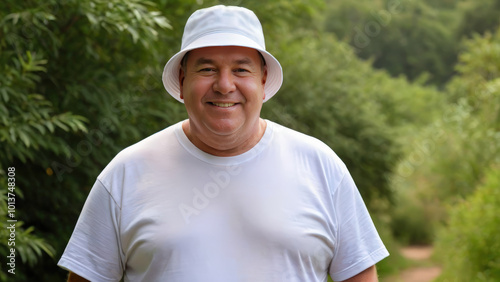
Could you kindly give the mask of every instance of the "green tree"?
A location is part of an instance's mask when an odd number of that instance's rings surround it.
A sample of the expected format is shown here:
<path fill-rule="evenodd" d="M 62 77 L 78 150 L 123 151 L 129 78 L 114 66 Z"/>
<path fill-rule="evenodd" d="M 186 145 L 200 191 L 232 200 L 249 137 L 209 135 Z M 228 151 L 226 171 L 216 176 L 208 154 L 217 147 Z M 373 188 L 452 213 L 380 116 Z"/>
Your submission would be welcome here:
<path fill-rule="evenodd" d="M 9 1 L 0 3 L 0 67 L 2 71 L 0 78 L 0 140 L 2 147 L 0 154 L 0 169 L 5 172 L 8 167 L 16 167 L 18 191 L 23 191 L 25 196 L 17 202 L 17 214 L 27 227 L 19 226 L 19 251 L 25 250 L 29 263 L 41 257 L 41 248 L 53 256 L 53 251 L 44 242 L 48 242 L 56 250 L 54 259 L 43 260 L 35 268 L 19 263 L 15 279 L 22 281 L 32 280 L 55 281 L 63 279 L 65 272 L 54 266 L 70 235 L 89 189 L 99 172 L 119 150 L 181 118 L 180 107 L 171 100 L 166 99 L 157 73 L 161 73 L 159 37 L 169 32 L 170 24 L 157 10 L 154 3 L 135 0 L 121 1 L 86 0 L 82 1 Z M 34 230 L 35 241 L 24 240 Z"/>
<path fill-rule="evenodd" d="M 430 242 L 434 236 L 435 228 L 447 220 L 446 204 L 452 204 L 460 201 L 472 193 L 484 177 L 484 168 L 489 167 L 500 160 L 500 59 L 499 55 L 500 45 L 500 32 L 497 31 L 494 35 L 476 36 L 463 42 L 465 50 L 460 56 L 456 68 L 458 75 L 451 80 L 445 90 L 450 103 L 447 108 L 443 108 L 442 115 L 429 126 L 414 128 L 417 134 L 409 135 L 403 160 L 399 163 L 393 178 L 393 185 L 399 204 L 394 211 L 393 230 L 401 236 L 415 243 Z"/>
<path fill-rule="evenodd" d="M 11 183 L 4 189 L 0 190 L 0 217 L 2 220 L 0 223 L 0 239 L 2 243 L 0 246 L 1 253 L 7 258 L 5 263 L 0 266 L 0 281 L 13 281 L 9 278 L 19 273 L 19 266 L 21 263 L 31 266 L 35 265 L 44 252 L 51 257 L 54 257 L 55 250 L 43 239 L 37 236 L 33 235 L 34 227 L 24 228 L 24 222 L 17 219 L 16 209 L 16 205 L 23 196 L 21 190 L 15 186 L 15 167 L 9 167 L 6 174 L 3 170 L 0 173 L 0 181 L 3 183 Z"/>
<path fill-rule="evenodd" d="M 461 12 L 462 16 L 458 32 L 458 36 L 470 37 L 475 34 L 484 34 L 487 32 L 494 32 L 498 27 L 500 23 L 500 17 L 498 17 L 500 10 L 500 0 L 487 0 L 482 2 L 472 1 L 465 1 L 456 7 Z"/>
<path fill-rule="evenodd" d="M 500 277 L 500 234 L 497 229 L 500 224 L 500 184 L 500 170 L 498 166 L 494 166 L 485 173 L 484 183 L 480 184 L 470 196 L 456 206 L 450 207 L 450 218 L 448 224 L 438 231 L 437 245 L 438 253 L 444 267 L 443 273 L 437 281 L 497 281 Z"/>
<path fill-rule="evenodd" d="M 453 74 L 453 66 L 456 61 L 457 47 L 455 35 L 459 19 L 458 11 L 452 12 L 444 8 L 439 9 L 421 1 L 388 1 L 330 1 L 328 15 L 325 24 L 326 30 L 335 34 L 340 38 L 347 41 L 354 49 L 360 58 L 372 60 L 375 67 L 385 69 L 393 76 L 404 75 L 411 80 L 424 79 L 431 83 L 438 85 L 444 84 Z"/>

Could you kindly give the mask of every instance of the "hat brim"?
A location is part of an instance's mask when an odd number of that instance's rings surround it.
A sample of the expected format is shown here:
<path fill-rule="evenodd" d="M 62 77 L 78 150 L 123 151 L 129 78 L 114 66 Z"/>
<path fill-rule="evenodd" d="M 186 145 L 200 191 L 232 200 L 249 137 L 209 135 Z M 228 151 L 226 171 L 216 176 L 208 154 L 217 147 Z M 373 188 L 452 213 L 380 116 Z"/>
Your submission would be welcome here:
<path fill-rule="evenodd" d="M 232 33 L 212 33 L 199 38 L 195 40 L 173 56 L 170 59 L 165 66 L 162 77 L 163 84 L 168 93 L 177 100 L 183 103 L 183 99 L 180 98 L 180 91 L 179 76 L 181 60 L 187 52 L 192 50 L 206 47 L 225 46 L 237 46 L 251 48 L 255 49 L 261 53 L 265 60 L 267 67 L 267 76 L 266 83 L 264 87 L 265 96 L 264 101 L 265 102 L 275 95 L 281 86 L 283 79 L 283 75 L 281 66 L 277 59 L 261 47 L 254 41 L 243 35 Z"/>

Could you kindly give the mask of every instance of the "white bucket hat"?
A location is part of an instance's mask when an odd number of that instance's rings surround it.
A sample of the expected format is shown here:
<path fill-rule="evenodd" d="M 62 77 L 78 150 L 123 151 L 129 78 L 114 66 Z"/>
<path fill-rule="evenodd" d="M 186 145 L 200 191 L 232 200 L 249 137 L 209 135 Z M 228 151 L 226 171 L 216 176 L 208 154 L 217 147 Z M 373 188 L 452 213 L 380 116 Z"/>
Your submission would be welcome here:
<path fill-rule="evenodd" d="M 267 66 L 267 79 L 264 88 L 265 96 L 264 103 L 268 100 L 278 91 L 282 84 L 283 78 L 282 68 L 278 60 L 265 50 L 265 42 L 262 27 L 256 15 L 251 11 L 245 8 L 239 7 L 218 5 L 208 8 L 198 10 L 193 13 L 187 21 L 182 39 L 181 51 L 170 58 L 165 67 L 163 73 L 162 78 L 164 86 L 168 93 L 180 102 L 184 102 L 180 97 L 179 73 L 182 59 L 187 52 L 191 50 L 205 47 L 218 46 L 237 46 L 253 48 L 259 51 L 264 58 Z"/>

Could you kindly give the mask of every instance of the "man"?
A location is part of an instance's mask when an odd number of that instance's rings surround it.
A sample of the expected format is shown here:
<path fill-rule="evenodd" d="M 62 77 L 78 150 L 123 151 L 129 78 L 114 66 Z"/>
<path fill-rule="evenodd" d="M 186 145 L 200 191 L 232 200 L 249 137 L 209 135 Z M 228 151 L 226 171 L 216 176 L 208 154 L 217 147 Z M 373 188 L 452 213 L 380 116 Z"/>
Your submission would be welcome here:
<path fill-rule="evenodd" d="M 318 140 L 260 118 L 261 106 L 278 91 L 283 80 L 280 63 L 266 51 L 261 25 L 254 13 L 244 8 L 217 6 L 196 11 L 187 21 L 180 51 L 171 58 L 164 69 L 163 81 L 168 93 L 185 104 L 189 119 L 171 126 L 120 152 L 100 174 L 87 200 L 69 243 L 58 265 L 71 271 L 69 281 L 164 281 L 326 281 L 329 273 L 335 281 L 378 281 L 374 264 L 389 255 L 378 235 L 355 185 L 345 166 L 330 148 Z"/>

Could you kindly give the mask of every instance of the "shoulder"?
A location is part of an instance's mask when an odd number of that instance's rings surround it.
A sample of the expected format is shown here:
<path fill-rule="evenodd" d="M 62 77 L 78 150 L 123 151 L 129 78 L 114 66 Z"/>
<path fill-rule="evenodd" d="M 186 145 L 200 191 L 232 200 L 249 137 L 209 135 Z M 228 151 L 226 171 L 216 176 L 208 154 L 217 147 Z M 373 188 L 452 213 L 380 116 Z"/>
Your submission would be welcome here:
<path fill-rule="evenodd" d="M 142 156 L 152 154 L 156 154 L 163 151 L 167 150 L 170 146 L 175 146 L 177 142 L 176 132 L 180 127 L 181 123 L 176 123 L 147 137 L 136 143 L 124 149 L 118 153 L 117 157 L 129 157 Z"/>
<path fill-rule="evenodd" d="M 165 155 L 174 152 L 179 152 L 178 148 L 179 146 L 176 135 L 176 130 L 180 127 L 180 123 L 177 123 L 155 133 L 136 143 L 125 148 L 116 155 L 104 169 L 101 173 L 99 177 L 101 180 L 105 176 L 117 171 L 122 171 L 127 168 L 140 167 L 148 163 L 153 163 L 159 160 L 167 158 L 169 157 Z"/>
<path fill-rule="evenodd" d="M 334 172 L 338 176 L 347 172 L 347 168 L 343 162 L 334 151 L 324 142 L 315 137 L 303 133 L 278 124 L 274 122 L 269 122 L 273 128 L 273 141 L 274 149 L 278 149 L 303 160 L 307 159 L 307 163 L 313 163 L 323 168 L 320 170 Z"/>
<path fill-rule="evenodd" d="M 334 151 L 325 143 L 317 138 L 284 126 L 274 122 L 269 122 L 273 128 L 275 141 L 281 146 L 287 146 L 292 148 L 299 152 L 303 152 L 316 153 L 320 155 L 340 160 Z"/>

